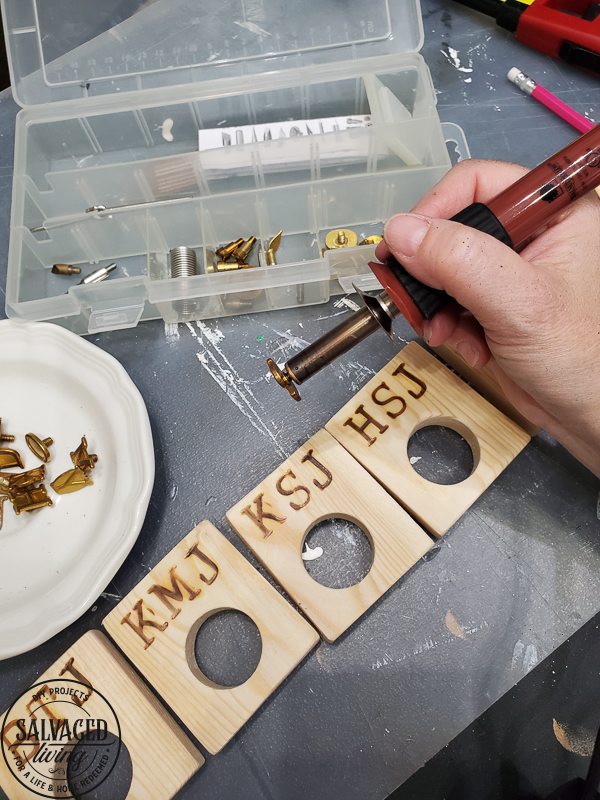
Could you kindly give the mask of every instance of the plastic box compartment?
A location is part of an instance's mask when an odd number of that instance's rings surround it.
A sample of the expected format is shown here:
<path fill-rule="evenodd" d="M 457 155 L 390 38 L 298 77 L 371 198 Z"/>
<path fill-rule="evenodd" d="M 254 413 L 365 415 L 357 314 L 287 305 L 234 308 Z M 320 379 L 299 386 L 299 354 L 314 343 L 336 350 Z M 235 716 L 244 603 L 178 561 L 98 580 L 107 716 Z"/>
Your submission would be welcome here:
<path fill-rule="evenodd" d="M 115 55 L 105 55 L 117 28 L 131 27 L 126 53 L 140 55 L 132 41 L 162 20 L 163 0 L 77 46 L 87 54 L 75 60 L 70 42 L 54 45 L 49 64 L 26 64 L 24 39 L 38 37 L 52 21 L 35 18 L 34 26 L 15 28 L 16 3 L 3 2 L 17 97 L 39 103 L 18 114 L 6 308 L 9 318 L 54 321 L 80 334 L 136 326 L 140 320 L 158 318 L 175 322 L 321 303 L 334 293 L 378 286 L 367 266 L 375 247 L 365 246 L 323 252 L 326 233 L 335 228 L 352 228 L 362 238 L 378 232 L 391 213 L 409 209 L 451 166 L 445 139 L 453 137 L 462 156 L 468 155 L 460 129 L 444 132 L 437 115 L 434 91 L 427 66 L 419 53 L 394 53 L 349 59 L 347 49 L 313 48 L 304 62 L 296 51 L 293 68 L 278 68 L 287 57 L 228 59 L 213 66 L 209 55 L 201 68 L 208 77 L 196 82 L 198 67 L 166 71 L 171 86 L 148 87 L 153 81 L 165 83 L 165 71 L 147 68 L 131 89 L 132 58 L 126 58 L 115 77 Z M 198 130 L 369 114 L 370 126 L 198 151 Z M 234 239 L 253 235 L 258 241 L 248 260 L 258 267 L 219 274 L 205 272 L 218 247 Z M 113 260 L 119 268 L 102 284 L 78 285 L 81 276 L 65 277 L 51 273 L 53 263 L 80 265 L 83 275 Z M 182 245 L 195 249 L 199 275 L 174 279 L 170 277 L 169 250 Z M 397 1 L 413 21 L 410 43 L 420 46 L 418 4 Z M 82 83 L 68 72 L 87 59 L 101 73 Z M 275 266 L 267 266 L 264 257 L 270 238 L 281 229 L 283 234 Z M 379 0 L 375 12 L 387 11 L 388 44 L 391 21 L 387 0 Z M 213 78 L 217 66 L 239 74 Z M 369 52 L 385 50 L 374 35 Z M 170 4 L 174 16 L 183 3 Z M 190 36 L 180 25 L 179 37 Z M 320 5 L 310 0 L 312 13 Z M 85 211 L 101 205 L 107 210 Z"/>

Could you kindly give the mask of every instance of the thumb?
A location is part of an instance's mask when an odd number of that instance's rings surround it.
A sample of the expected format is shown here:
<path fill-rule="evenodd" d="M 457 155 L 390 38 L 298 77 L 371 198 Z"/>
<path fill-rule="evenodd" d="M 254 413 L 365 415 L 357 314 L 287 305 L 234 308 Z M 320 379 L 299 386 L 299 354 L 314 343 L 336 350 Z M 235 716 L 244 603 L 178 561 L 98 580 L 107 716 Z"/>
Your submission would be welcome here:
<path fill-rule="evenodd" d="M 397 214 L 388 220 L 384 229 L 384 239 L 389 249 L 411 275 L 431 287 L 444 290 L 462 306 L 470 311 L 487 331 L 515 326 L 523 318 L 528 319 L 540 299 L 540 285 L 541 271 L 505 245 L 489 235 L 456 222 L 436 219 L 414 214 Z"/>

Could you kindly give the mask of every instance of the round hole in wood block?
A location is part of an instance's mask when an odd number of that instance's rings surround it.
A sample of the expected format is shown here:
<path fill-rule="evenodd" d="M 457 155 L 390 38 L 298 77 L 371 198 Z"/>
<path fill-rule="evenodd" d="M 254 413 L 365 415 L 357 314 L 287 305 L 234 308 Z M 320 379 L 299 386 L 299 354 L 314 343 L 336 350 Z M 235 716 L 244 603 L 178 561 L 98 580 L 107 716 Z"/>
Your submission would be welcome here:
<path fill-rule="evenodd" d="M 451 427 L 445 424 L 426 424 L 413 433 L 407 445 L 407 453 L 410 464 L 417 473 L 431 483 L 443 485 L 457 484 L 467 479 L 472 473 L 478 459 L 474 457 L 473 448 L 476 444 L 476 440 L 472 443 L 466 439 L 475 439 L 469 430 L 458 431 L 459 423 Z"/>
<path fill-rule="evenodd" d="M 85 798 L 85 800 L 125 800 L 129 794 L 133 773 L 132 761 L 127 747 L 122 740 L 118 748 L 118 737 L 109 731 L 104 741 L 96 741 L 95 731 L 91 731 L 89 736 L 84 735 L 74 746 L 66 764 L 66 779 L 69 790 L 74 798 Z M 118 759 L 113 765 L 110 758 L 110 753 L 118 749 Z M 109 774 L 105 777 L 107 770 Z"/>
<path fill-rule="evenodd" d="M 363 530 L 354 522 L 343 518 L 333 517 L 321 521 L 311 528 L 304 540 L 302 551 L 303 564 L 311 577 L 320 584 L 329 588 L 340 589 L 356 585 L 369 573 L 373 560 L 373 553 L 370 540 Z"/>
<path fill-rule="evenodd" d="M 228 609 L 218 611 L 207 618 L 200 626 L 195 637 L 194 647 L 196 664 L 202 676 L 217 687 L 231 688 L 245 683 L 257 669 L 262 653 L 262 639 L 258 628 L 250 617 L 238 610 Z"/>

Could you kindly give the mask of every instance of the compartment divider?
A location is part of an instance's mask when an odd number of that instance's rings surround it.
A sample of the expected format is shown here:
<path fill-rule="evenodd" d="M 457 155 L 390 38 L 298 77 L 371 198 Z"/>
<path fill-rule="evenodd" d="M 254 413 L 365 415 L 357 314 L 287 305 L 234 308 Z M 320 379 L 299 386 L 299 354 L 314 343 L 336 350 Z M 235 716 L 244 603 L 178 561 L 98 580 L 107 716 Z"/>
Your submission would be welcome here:
<path fill-rule="evenodd" d="M 83 117 L 79 117 L 78 122 L 81 127 L 93 150 L 94 154 L 101 154 L 103 151 L 94 132 L 93 131 L 89 122 L 87 118 Z"/>
<path fill-rule="evenodd" d="M 142 135 L 144 138 L 148 147 L 150 147 L 154 144 L 152 136 L 149 128 L 143 113 L 143 109 L 134 109 L 132 112 Z"/>

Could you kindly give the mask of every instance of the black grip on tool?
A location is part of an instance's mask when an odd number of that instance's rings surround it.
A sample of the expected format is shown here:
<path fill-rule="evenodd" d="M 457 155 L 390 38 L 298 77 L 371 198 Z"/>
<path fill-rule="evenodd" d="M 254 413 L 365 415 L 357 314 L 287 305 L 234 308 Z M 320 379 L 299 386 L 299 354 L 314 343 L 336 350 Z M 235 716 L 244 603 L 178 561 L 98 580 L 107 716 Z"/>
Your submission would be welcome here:
<path fill-rule="evenodd" d="M 529 6 L 518 0 L 507 0 L 502 4 L 502 8 L 496 17 L 496 21 L 497 25 L 513 33 L 516 33 L 521 16 Z"/>
<path fill-rule="evenodd" d="M 600 72 L 600 54 L 582 46 L 564 40 L 559 50 L 559 56 L 563 61 L 587 70 L 598 75 Z"/>
<path fill-rule="evenodd" d="M 426 286 L 409 274 L 406 270 L 393 256 L 386 260 L 386 265 L 403 288 L 404 292 L 416 307 L 424 320 L 430 320 L 444 307 L 453 300 L 446 292 Z M 491 235 L 513 249 L 512 239 L 494 213 L 485 205 L 481 203 L 473 203 L 451 217 L 451 221 L 457 222 Z"/>

